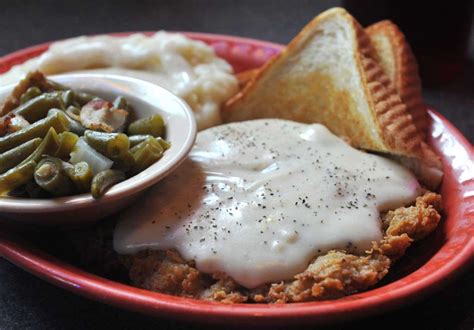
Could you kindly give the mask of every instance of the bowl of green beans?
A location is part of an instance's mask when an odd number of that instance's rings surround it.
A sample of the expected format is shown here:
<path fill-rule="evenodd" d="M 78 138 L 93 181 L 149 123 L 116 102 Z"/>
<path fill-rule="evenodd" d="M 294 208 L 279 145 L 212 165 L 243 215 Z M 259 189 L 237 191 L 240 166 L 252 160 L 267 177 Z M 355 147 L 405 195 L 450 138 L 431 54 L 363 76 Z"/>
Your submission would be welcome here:
<path fill-rule="evenodd" d="M 55 225 L 74 225 L 93 222 L 119 211 L 137 199 L 145 190 L 171 173 L 186 157 L 193 145 L 196 135 L 196 125 L 192 111 L 186 103 L 170 92 L 158 86 L 138 79 L 108 74 L 76 73 L 45 77 L 39 72 L 31 72 L 18 84 L 0 89 L 0 100 L 3 104 L 0 108 L 0 221 Z"/>

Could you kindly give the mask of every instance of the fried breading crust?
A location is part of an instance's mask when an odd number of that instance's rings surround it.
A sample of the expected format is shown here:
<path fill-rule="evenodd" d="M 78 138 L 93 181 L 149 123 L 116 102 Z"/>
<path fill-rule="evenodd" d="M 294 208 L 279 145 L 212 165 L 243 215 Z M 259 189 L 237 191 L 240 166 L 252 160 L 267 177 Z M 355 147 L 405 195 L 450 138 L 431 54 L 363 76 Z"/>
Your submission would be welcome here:
<path fill-rule="evenodd" d="M 260 303 L 276 303 L 299 302 L 314 300 L 332 299 L 362 291 L 377 283 L 387 274 L 392 263 L 403 255 L 412 242 L 426 236 L 436 228 L 441 218 L 441 196 L 432 192 L 428 192 L 417 198 L 415 205 L 387 212 L 382 218 L 385 235 L 382 241 L 373 243 L 373 247 L 363 255 L 354 255 L 341 250 L 333 250 L 314 259 L 305 271 L 295 276 L 293 280 L 261 286 L 255 289 L 249 290 L 239 285 L 224 274 L 207 275 L 197 270 L 193 262 L 188 262 L 181 258 L 176 251 L 145 251 L 134 256 L 122 257 L 124 263 L 129 269 L 130 280 L 133 285 L 150 290 L 176 295 L 229 303 L 255 302 Z"/>
<path fill-rule="evenodd" d="M 134 279 L 133 283 L 135 286 L 150 290 L 175 295 L 194 297 L 204 290 L 205 285 L 203 276 L 199 272 L 192 263 L 186 263 L 176 251 L 169 250 L 167 251 L 144 251 L 140 253 L 132 258 L 124 258 L 124 263 L 129 265 L 129 276 Z"/>
<path fill-rule="evenodd" d="M 297 302 L 335 298 L 365 290 L 366 288 L 375 284 L 386 275 L 390 266 L 390 259 L 383 255 L 376 253 L 366 256 L 357 256 L 345 253 L 344 251 L 330 251 L 330 252 L 315 259 L 304 272 L 295 276 L 295 280 L 291 282 L 283 282 L 276 284 L 272 284 L 265 301 L 281 303 L 288 302 Z"/>

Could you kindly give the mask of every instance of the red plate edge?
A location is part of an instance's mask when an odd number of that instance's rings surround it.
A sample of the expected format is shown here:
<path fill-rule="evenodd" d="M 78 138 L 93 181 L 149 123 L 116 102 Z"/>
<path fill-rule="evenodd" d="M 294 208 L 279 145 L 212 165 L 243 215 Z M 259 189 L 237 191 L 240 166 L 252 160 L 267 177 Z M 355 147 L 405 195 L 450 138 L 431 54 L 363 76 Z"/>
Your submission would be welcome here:
<path fill-rule="evenodd" d="M 71 291 L 95 300 L 155 316 L 176 317 L 185 317 L 189 320 L 217 323 L 227 322 L 229 317 L 240 322 L 270 324 L 318 322 L 323 323 L 339 321 L 376 314 L 417 300 L 446 283 L 473 262 L 474 238 L 474 155 L 472 146 L 457 129 L 442 116 L 434 111 L 429 110 L 433 121 L 433 144 L 438 150 L 443 148 L 443 160 L 445 164 L 446 178 L 443 184 L 442 191 L 449 213 L 449 219 L 456 217 L 459 227 L 447 229 L 456 232 L 456 243 L 449 239 L 427 263 L 414 272 L 403 278 L 382 287 L 336 300 L 282 305 L 252 305 L 240 304 L 230 305 L 171 296 L 139 289 L 90 274 L 54 258 L 30 246 L 19 238 L 0 236 L 0 254 L 13 263 L 35 275 L 49 282 Z M 252 65 L 247 68 L 261 65 L 268 57 L 281 51 L 282 45 L 252 39 L 211 34 L 185 32 L 186 36 L 203 41 L 213 46 L 218 54 L 231 52 L 238 71 L 245 68 L 245 59 L 250 54 L 254 57 Z M 46 43 L 18 51 L 0 58 L 0 73 L 8 70 L 12 65 L 20 63 L 43 52 L 50 43 Z M 450 257 L 441 258 L 443 263 L 426 270 L 431 261 L 444 253 Z M 111 34 L 121 36 L 129 32 Z M 455 252 L 451 251 L 454 244 Z"/>

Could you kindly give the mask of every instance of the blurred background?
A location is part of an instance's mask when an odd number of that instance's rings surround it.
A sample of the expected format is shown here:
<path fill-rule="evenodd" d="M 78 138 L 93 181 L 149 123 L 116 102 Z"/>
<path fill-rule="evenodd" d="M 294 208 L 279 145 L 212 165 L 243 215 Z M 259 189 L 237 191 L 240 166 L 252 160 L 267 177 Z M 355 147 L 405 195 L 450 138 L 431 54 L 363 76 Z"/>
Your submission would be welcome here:
<path fill-rule="evenodd" d="M 45 42 L 86 34 L 128 31 L 154 31 L 162 29 L 180 31 L 194 31 L 234 35 L 266 40 L 284 44 L 288 43 L 308 21 L 324 10 L 336 6 L 345 6 L 364 25 L 390 17 L 406 34 L 419 60 L 422 69 L 425 101 L 445 116 L 473 142 L 474 137 L 474 26 L 472 22 L 473 6 L 471 1 L 418 1 L 348 0 L 344 1 L 286 0 L 168 0 L 105 1 L 101 0 L 61 1 L 45 0 L 37 1 L 15 0 L 2 0 L 0 11 L 0 56 L 22 48 Z M 33 277 L 0 258 L 0 329 L 86 329 L 95 328 L 186 329 L 190 327 L 179 322 L 155 320 L 100 304 L 78 297 L 54 287 Z M 449 286 L 426 300 L 401 310 L 363 321 L 352 323 L 352 327 L 401 327 L 415 323 L 430 329 L 474 329 L 473 301 L 474 291 L 472 281 L 466 273 Z"/>

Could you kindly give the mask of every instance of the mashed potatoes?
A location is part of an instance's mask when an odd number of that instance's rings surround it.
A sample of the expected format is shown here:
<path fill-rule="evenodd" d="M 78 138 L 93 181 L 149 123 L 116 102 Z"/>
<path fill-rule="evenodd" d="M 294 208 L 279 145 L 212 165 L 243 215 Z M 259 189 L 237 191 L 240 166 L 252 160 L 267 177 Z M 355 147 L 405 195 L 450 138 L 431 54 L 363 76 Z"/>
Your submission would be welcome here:
<path fill-rule="evenodd" d="M 212 48 L 202 42 L 189 39 L 182 35 L 168 33 L 161 31 L 149 37 L 142 34 L 135 34 L 125 37 L 113 37 L 104 35 L 91 37 L 80 37 L 53 43 L 48 50 L 40 56 L 14 67 L 8 72 L 0 76 L 0 85 L 15 83 L 27 72 L 33 70 L 39 70 L 48 75 L 73 71 L 86 70 L 90 72 L 105 72 L 126 75 L 150 81 L 167 89 L 184 99 L 195 112 L 198 129 L 202 129 L 219 124 L 220 120 L 219 106 L 238 91 L 237 79 L 233 76 L 231 66 L 225 61 L 217 57 Z"/>

